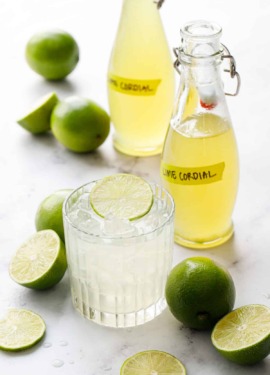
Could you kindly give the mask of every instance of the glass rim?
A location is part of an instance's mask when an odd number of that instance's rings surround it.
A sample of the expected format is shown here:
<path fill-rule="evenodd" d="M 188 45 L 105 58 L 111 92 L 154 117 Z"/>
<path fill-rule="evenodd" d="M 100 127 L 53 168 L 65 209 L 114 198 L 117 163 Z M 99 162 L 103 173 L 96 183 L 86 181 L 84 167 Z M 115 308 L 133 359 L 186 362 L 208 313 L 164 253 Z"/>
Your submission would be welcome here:
<path fill-rule="evenodd" d="M 83 234 L 94 238 L 113 241 L 126 240 L 130 240 L 136 238 L 142 238 L 146 236 L 150 235 L 155 232 L 164 227 L 171 219 L 175 212 L 175 203 L 173 198 L 169 192 L 162 186 L 156 183 L 152 182 L 147 182 L 152 186 L 156 186 L 162 189 L 170 200 L 172 206 L 170 212 L 168 216 L 164 222 L 146 233 L 143 233 L 126 237 L 121 236 L 117 237 L 113 236 L 93 234 L 81 229 L 71 221 L 68 215 L 67 209 L 67 205 L 69 200 L 72 196 L 74 194 L 88 185 L 96 183 L 102 179 L 97 179 L 99 180 L 94 180 L 84 184 L 73 190 L 66 198 L 63 204 L 62 213 L 63 211 L 63 220 L 65 220 L 78 232 Z M 142 217 L 147 215 L 151 210 L 147 214 Z M 105 220 L 102 217 L 100 218 Z"/>
<path fill-rule="evenodd" d="M 183 26 L 180 30 L 180 33 L 183 38 L 200 39 L 208 39 L 220 37 L 222 33 L 222 27 L 218 24 L 214 22 L 205 20 L 195 20 L 185 23 Z M 196 29 L 203 28 L 213 29 L 211 33 L 202 33 L 196 32 Z"/>

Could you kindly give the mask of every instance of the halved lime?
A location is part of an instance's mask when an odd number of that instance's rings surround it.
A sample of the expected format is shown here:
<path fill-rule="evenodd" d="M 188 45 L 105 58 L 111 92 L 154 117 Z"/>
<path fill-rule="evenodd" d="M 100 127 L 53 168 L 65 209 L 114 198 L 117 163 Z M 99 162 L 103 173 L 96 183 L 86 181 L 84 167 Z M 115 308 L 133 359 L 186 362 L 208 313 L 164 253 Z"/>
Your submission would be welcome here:
<path fill-rule="evenodd" d="M 4 319 L 0 320 L 0 349 L 7 351 L 18 351 L 30 348 L 42 339 L 45 333 L 46 328 L 45 323 L 41 317 L 35 313 L 31 311 L 24 309 L 14 309 L 16 308 L 8 310 L 7 315 Z"/>
<path fill-rule="evenodd" d="M 15 255 L 11 261 L 9 269 L 10 275 L 14 281 L 21 285 L 34 289 L 46 289 L 55 285 L 61 280 L 65 273 L 67 266 L 65 247 L 57 233 L 51 230 L 45 230 L 36 233 L 20 246 Z"/>
<path fill-rule="evenodd" d="M 229 313 L 218 322 L 214 328 L 211 338 L 214 346 L 225 358 L 242 365 L 250 365 L 258 362 L 270 354 L 270 308 L 262 305 L 253 305 L 255 304 L 241 307 Z"/>
<path fill-rule="evenodd" d="M 30 132 L 36 134 L 42 133 L 50 130 L 50 119 L 53 109 L 58 102 L 58 96 L 53 92 L 46 95 L 39 99 L 39 100 L 28 113 L 18 120 L 17 119 L 17 123 Z"/>
<path fill-rule="evenodd" d="M 184 365 L 175 357 L 168 353 L 156 350 L 150 350 L 148 351 L 140 352 L 131 357 L 126 360 L 122 366 L 120 371 L 120 375 L 166 375 L 185 375 L 186 371 Z"/>
<path fill-rule="evenodd" d="M 90 203 L 94 211 L 101 217 L 106 217 L 109 213 L 121 219 L 135 220 L 147 214 L 151 209 L 153 202 L 153 193 L 150 185 L 143 179 L 137 176 L 130 174 L 116 174 L 104 178 L 96 184 L 90 193 Z"/>

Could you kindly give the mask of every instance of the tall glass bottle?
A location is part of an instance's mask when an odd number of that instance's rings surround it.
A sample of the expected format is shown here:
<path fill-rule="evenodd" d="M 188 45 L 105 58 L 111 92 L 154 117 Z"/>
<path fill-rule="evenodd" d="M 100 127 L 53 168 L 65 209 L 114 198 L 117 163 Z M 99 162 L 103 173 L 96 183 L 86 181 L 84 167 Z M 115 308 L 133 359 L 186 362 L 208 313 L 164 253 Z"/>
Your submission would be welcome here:
<path fill-rule="evenodd" d="M 176 50 L 177 58 L 175 65 L 181 76 L 180 85 L 172 119 L 167 133 L 162 156 L 161 175 L 165 186 L 174 198 L 176 206 L 175 229 L 175 241 L 184 246 L 194 248 L 204 248 L 216 246 L 228 240 L 233 235 L 233 227 L 231 218 L 238 189 L 238 159 L 237 146 L 225 97 L 220 71 L 220 65 L 223 59 L 228 58 L 230 63 L 230 72 L 232 77 L 237 76 L 239 85 L 239 76 L 235 69 L 234 59 L 220 43 L 221 29 L 218 25 L 204 21 L 196 21 L 188 24 L 181 30 L 182 46 Z"/>
<path fill-rule="evenodd" d="M 174 97 L 174 74 L 171 56 L 166 39 L 157 5 L 153 0 L 123 0 L 122 14 L 108 69 L 108 95 L 111 117 L 115 129 L 114 140 L 114 147 L 124 153 L 137 156 L 153 155 L 161 153 L 167 129 L 172 113 Z"/>

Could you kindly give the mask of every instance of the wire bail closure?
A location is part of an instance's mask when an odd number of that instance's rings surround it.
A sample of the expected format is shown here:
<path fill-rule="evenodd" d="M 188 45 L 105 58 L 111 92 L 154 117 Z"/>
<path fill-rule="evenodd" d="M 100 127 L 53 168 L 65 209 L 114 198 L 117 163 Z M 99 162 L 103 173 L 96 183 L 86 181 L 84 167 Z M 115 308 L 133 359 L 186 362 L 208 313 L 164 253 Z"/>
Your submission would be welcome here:
<path fill-rule="evenodd" d="M 179 68 L 179 67 L 181 64 L 180 57 L 179 59 L 181 49 L 180 47 L 176 47 L 174 48 L 173 49 L 174 54 L 176 57 L 176 59 L 173 65 L 175 69 L 181 77 L 181 72 Z"/>
<path fill-rule="evenodd" d="M 154 3 L 157 4 L 157 8 L 160 9 L 162 6 L 165 0 L 155 0 Z"/>
<path fill-rule="evenodd" d="M 224 72 L 229 73 L 232 79 L 236 78 L 237 82 L 237 84 L 236 89 L 234 93 L 231 93 L 225 92 L 225 95 L 230 96 L 237 96 L 240 90 L 241 83 L 241 79 L 240 75 L 236 70 L 236 62 L 234 58 L 230 53 L 229 49 L 223 44 L 222 45 L 223 49 L 221 52 L 222 56 L 221 57 L 222 62 L 226 59 L 230 60 L 229 61 L 230 67 L 229 69 L 224 69 Z M 180 54 L 182 49 L 181 48 L 173 48 L 173 51 L 176 57 L 176 59 L 174 63 L 174 67 L 180 76 L 181 75 L 180 64 L 181 66 Z M 223 54 L 224 50 L 226 54 Z"/>
<path fill-rule="evenodd" d="M 226 53 L 225 55 L 223 54 L 221 58 L 223 62 L 224 59 L 229 59 L 230 69 L 224 69 L 224 72 L 229 73 L 230 73 L 230 76 L 233 80 L 236 76 L 237 82 L 237 84 L 236 89 L 234 93 L 224 93 L 228 96 L 237 96 L 239 92 L 241 84 L 241 79 L 239 74 L 236 70 L 236 62 L 234 58 L 230 53 L 229 49 L 223 44 L 222 45 Z"/>

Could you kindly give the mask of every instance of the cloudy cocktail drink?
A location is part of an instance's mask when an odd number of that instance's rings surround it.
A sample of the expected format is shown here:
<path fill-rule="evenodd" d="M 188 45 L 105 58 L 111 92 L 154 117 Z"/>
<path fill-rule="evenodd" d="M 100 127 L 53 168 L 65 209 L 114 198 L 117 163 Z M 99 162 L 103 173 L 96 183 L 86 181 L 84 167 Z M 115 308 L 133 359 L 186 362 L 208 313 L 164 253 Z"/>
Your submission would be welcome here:
<path fill-rule="evenodd" d="M 144 216 L 136 220 L 121 219 L 110 213 L 104 219 L 96 214 L 90 204 L 89 194 L 97 182 L 92 182 L 74 191 L 67 200 L 64 209 L 65 232 L 67 253 L 72 295 L 74 305 L 83 315 L 92 320 L 104 325 L 119 327 L 133 326 L 151 320 L 165 308 L 164 293 L 164 288 L 168 273 L 171 267 L 172 258 L 173 226 L 174 205 L 171 197 L 165 190 L 156 185 L 151 185 L 154 199 L 150 211 Z"/>

